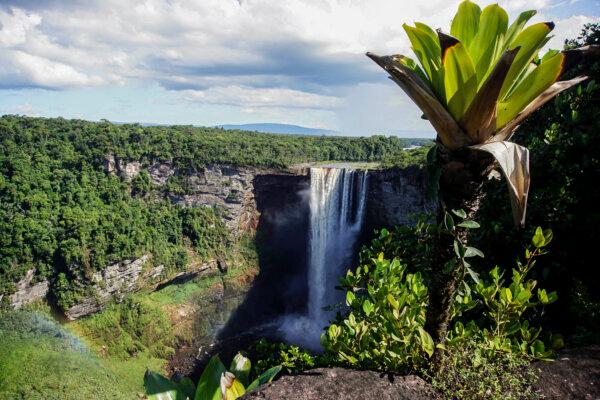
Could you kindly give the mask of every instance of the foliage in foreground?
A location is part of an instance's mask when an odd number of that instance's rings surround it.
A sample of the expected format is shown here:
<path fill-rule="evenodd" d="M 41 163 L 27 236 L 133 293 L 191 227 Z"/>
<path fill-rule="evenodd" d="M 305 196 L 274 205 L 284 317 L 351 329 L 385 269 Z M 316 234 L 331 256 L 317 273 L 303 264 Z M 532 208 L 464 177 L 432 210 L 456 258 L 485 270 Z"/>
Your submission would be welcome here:
<path fill-rule="evenodd" d="M 255 380 L 250 380 L 252 366 L 249 359 L 239 353 L 233 358 L 229 371 L 217 355 L 213 356 L 202 373 L 197 386 L 187 377 L 176 382 L 152 371 L 147 371 L 144 378 L 144 384 L 149 400 L 161 400 L 165 399 L 180 400 L 234 400 L 246 393 L 251 391 L 266 383 L 271 382 L 281 370 L 281 366 L 274 366 L 256 376 Z"/>
<path fill-rule="evenodd" d="M 418 224 L 411 239 L 406 227 L 391 233 L 383 229 L 370 247 L 363 248 L 358 269 L 348 272 L 341 285 L 346 291 L 347 310 L 337 317 L 321 337 L 326 359 L 329 363 L 357 368 L 401 373 L 426 371 L 435 345 L 424 327 L 428 297 L 427 292 L 428 272 L 422 273 L 418 257 L 413 264 L 408 254 L 400 252 L 406 245 L 420 241 L 426 243 L 427 232 L 437 229 L 450 234 L 457 225 L 471 230 L 479 226 L 475 222 L 463 219 L 465 213 L 457 210 L 454 216 L 448 215 L 444 224 L 436 228 L 423 223 Z M 490 390 L 484 393 L 498 395 L 504 390 L 526 390 L 531 381 L 521 367 L 534 359 L 548 359 L 553 353 L 541 339 L 541 328 L 533 326 L 534 317 L 546 306 L 556 300 L 556 293 L 537 288 L 537 282 L 529 277 L 538 257 L 546 253 L 545 248 L 552 239 L 552 233 L 538 228 L 525 252 L 523 261 L 518 260 L 509 278 L 505 277 L 508 271 L 495 267 L 481 278 L 472 260 L 484 256 L 480 251 L 463 243 L 455 243 L 456 260 L 462 273 L 454 304 L 450 329 L 445 346 L 438 346 L 448 366 L 441 374 L 454 374 L 450 380 L 448 376 L 437 375 L 440 371 L 429 371 L 435 382 L 438 378 L 445 381 L 443 390 L 456 396 L 462 396 L 460 388 L 480 372 L 502 366 L 494 375 L 486 372 Z M 464 364 L 464 358 L 470 351 L 473 358 L 470 364 Z"/>
<path fill-rule="evenodd" d="M 477 235 L 477 245 L 488 254 L 503 262 L 513 259 L 518 246 L 536 225 L 549 226 L 555 234 L 552 257 L 544 257 L 536 268 L 538 277 L 561 293 L 560 299 L 546 314 L 546 323 L 565 334 L 570 343 L 577 345 L 600 343 L 600 269 L 596 268 L 598 256 L 595 248 L 600 241 L 600 184 L 600 95 L 600 62 L 582 65 L 568 76 L 585 75 L 590 76 L 590 81 L 573 90 L 564 93 L 541 109 L 520 127 L 517 140 L 531 150 L 533 180 L 531 189 L 527 216 L 530 227 L 522 231 L 512 231 L 509 206 L 501 200 L 507 195 L 505 187 L 493 179 L 486 184 L 486 199 L 479 213 L 479 219 L 486 222 Z M 574 48 L 589 45 L 600 44 L 600 24 L 586 24 L 577 39 L 566 42 L 566 48 Z"/>

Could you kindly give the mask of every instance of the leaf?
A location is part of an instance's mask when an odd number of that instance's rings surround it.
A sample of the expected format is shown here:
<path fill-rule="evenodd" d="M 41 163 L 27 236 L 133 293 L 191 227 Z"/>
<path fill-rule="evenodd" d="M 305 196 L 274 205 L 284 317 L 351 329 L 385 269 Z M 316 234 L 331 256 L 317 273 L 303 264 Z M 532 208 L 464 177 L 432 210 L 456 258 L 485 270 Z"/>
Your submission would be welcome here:
<path fill-rule="evenodd" d="M 530 181 L 529 164 L 529 152 L 526 148 L 511 142 L 494 142 L 472 146 L 475 149 L 485 151 L 493 155 L 498 162 L 506 179 L 509 190 L 514 221 L 517 226 L 523 226 L 525 221 L 527 202 Z"/>
<path fill-rule="evenodd" d="M 452 21 L 451 30 L 451 35 L 457 38 L 468 48 L 468 47 L 477 33 L 479 26 L 479 21 L 481 10 L 478 5 L 468 0 L 466 0 L 460 3 L 458 10 Z"/>
<path fill-rule="evenodd" d="M 451 209 L 452 213 L 459 217 L 463 219 L 467 218 L 467 216 L 466 212 L 462 209 Z"/>
<path fill-rule="evenodd" d="M 403 27 L 412 45 L 412 49 L 428 77 L 429 77 L 430 87 L 436 95 L 438 99 L 444 100 L 443 83 L 443 70 L 442 66 L 440 45 L 435 34 L 426 24 L 419 24 L 415 28 L 403 23 Z"/>
<path fill-rule="evenodd" d="M 479 249 L 472 247 L 467 246 L 465 250 L 464 257 L 465 258 L 467 258 L 477 256 L 483 258 L 484 258 L 484 254 Z"/>
<path fill-rule="evenodd" d="M 368 316 L 369 316 L 373 310 L 374 309 L 374 305 L 367 299 L 362 304 L 362 308 L 367 317 Z"/>
<path fill-rule="evenodd" d="M 466 220 L 458 224 L 459 228 L 460 227 L 471 229 L 476 229 L 480 227 L 480 224 L 474 221 Z"/>
<path fill-rule="evenodd" d="M 240 397 L 245 394 L 245 389 L 243 384 L 232 373 L 226 371 L 221 374 L 220 382 L 221 400 L 234 400 Z"/>
<path fill-rule="evenodd" d="M 499 130 L 513 119 L 530 103 L 553 84 L 559 77 L 562 71 L 565 56 L 560 53 L 544 61 L 531 72 L 512 92 L 507 98 L 498 104 L 497 120 L 496 125 Z"/>
<path fill-rule="evenodd" d="M 475 69 L 477 78 L 478 86 L 481 86 L 488 74 L 492 69 L 501 55 L 503 50 L 503 39 L 507 29 L 508 23 L 508 16 L 505 10 L 496 4 L 492 4 L 484 8 L 480 16 L 479 27 L 477 34 L 470 44 L 469 49 Z"/>
<path fill-rule="evenodd" d="M 249 385 L 246 389 L 247 393 L 248 392 L 255 389 L 264 384 L 271 382 L 277 374 L 281 371 L 282 367 L 280 365 L 273 367 L 264 372 Z"/>
<path fill-rule="evenodd" d="M 479 274 L 472 269 L 468 265 L 470 264 L 465 263 L 465 266 L 468 273 L 476 284 L 479 284 L 480 282 Z"/>
<path fill-rule="evenodd" d="M 568 81 L 562 81 L 554 83 L 553 85 L 541 94 L 534 100 L 514 119 L 501 129 L 496 135 L 491 138 L 489 142 L 499 142 L 508 140 L 521 123 L 530 115 L 557 95 L 563 91 L 587 79 L 587 76 L 581 76 Z"/>
<path fill-rule="evenodd" d="M 193 400 L 195 395 L 196 389 L 196 387 L 193 382 L 189 377 L 183 377 L 178 383 L 177 381 L 177 385 L 180 391 L 184 396 L 184 399 L 188 400 Z"/>
<path fill-rule="evenodd" d="M 504 38 L 504 49 L 508 48 L 512 43 L 516 37 L 523 29 L 525 25 L 537 12 L 534 10 L 529 10 L 521 13 L 513 23 L 509 27 Z"/>
<path fill-rule="evenodd" d="M 237 379 L 239 379 L 244 386 L 248 385 L 249 381 L 249 376 L 251 368 L 251 362 L 248 358 L 243 356 L 241 353 L 237 353 L 233 359 L 230 368 L 230 372 L 234 374 Z"/>
<path fill-rule="evenodd" d="M 522 31 L 517 36 L 511 44 L 509 49 L 520 48 L 509 70 L 499 96 L 501 102 L 506 97 L 510 89 L 517 83 L 516 79 L 524 68 L 529 64 L 536 53 L 542 47 L 547 36 L 554 28 L 554 23 L 546 22 L 548 23 L 540 23 L 532 25 Z"/>
<path fill-rule="evenodd" d="M 351 291 L 347 291 L 346 296 L 346 304 L 347 306 L 351 306 L 355 298 L 355 296 L 353 292 Z"/>
<path fill-rule="evenodd" d="M 545 244 L 545 239 L 542 228 L 538 226 L 536 229 L 534 236 L 532 238 L 532 244 L 537 248 L 543 247 Z"/>
<path fill-rule="evenodd" d="M 434 344 L 432 337 L 421 327 L 419 327 L 418 330 L 419 332 L 421 345 L 423 349 L 429 356 L 430 357 L 433 355 L 435 347 Z"/>
<path fill-rule="evenodd" d="M 210 360 L 203 372 L 198 383 L 195 400 L 221 400 L 220 380 L 223 373 L 226 372 L 226 368 L 217 355 L 215 355 Z"/>
<path fill-rule="evenodd" d="M 454 222 L 452 217 L 451 214 L 450 214 L 446 212 L 444 215 L 444 224 L 446 229 L 450 231 L 452 231 L 454 228 Z"/>
<path fill-rule="evenodd" d="M 469 107 L 461 119 L 459 123 L 469 136 L 476 143 L 483 143 L 495 133 L 496 129 L 496 113 L 499 94 L 509 69 L 518 51 L 518 49 L 509 50 L 504 53 L 475 96 Z"/>
<path fill-rule="evenodd" d="M 167 378 L 157 373 L 147 370 L 144 376 L 144 386 L 149 400 L 185 400 L 185 397 L 176 384 Z"/>
<path fill-rule="evenodd" d="M 444 69 L 444 87 L 447 107 L 454 119 L 459 121 L 475 96 L 477 89 L 477 78 L 471 58 L 467 50 L 462 43 L 455 38 L 438 31 L 438 35 L 440 39 L 442 54 L 442 62 Z"/>
<path fill-rule="evenodd" d="M 404 56 L 387 56 L 381 57 L 371 53 L 365 54 L 387 71 L 390 75 L 391 79 L 399 85 L 416 104 L 426 116 L 429 121 L 435 129 L 442 144 L 450 150 L 454 150 L 470 144 L 469 138 L 461 129 L 452 116 L 440 102 L 428 86 L 416 73 L 408 68 L 397 60 Z"/>

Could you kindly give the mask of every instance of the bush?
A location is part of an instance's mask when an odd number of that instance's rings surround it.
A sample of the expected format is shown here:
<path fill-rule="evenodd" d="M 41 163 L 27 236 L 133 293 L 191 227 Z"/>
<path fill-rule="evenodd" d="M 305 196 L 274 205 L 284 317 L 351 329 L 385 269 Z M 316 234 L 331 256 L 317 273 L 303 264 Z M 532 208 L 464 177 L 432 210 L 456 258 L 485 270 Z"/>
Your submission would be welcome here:
<path fill-rule="evenodd" d="M 322 360 L 303 350 L 297 346 L 280 343 L 272 343 L 263 338 L 256 342 L 252 349 L 254 356 L 257 360 L 253 367 L 256 373 L 279 365 L 286 373 L 295 373 L 311 369 L 320 364 Z"/>
<path fill-rule="evenodd" d="M 424 327 L 428 297 L 425 277 L 429 272 L 426 256 L 411 257 L 411 249 L 418 251 L 429 248 L 432 233 L 447 234 L 455 231 L 449 227 L 460 226 L 467 229 L 477 228 L 479 224 L 465 219 L 459 209 L 440 227 L 420 223 L 414 228 L 402 228 L 391 231 L 381 230 L 369 248 L 362 249 L 359 268 L 348 272 L 340 284 L 346 291 L 346 309 L 341 312 L 321 337 L 325 351 L 324 360 L 332 364 L 400 373 L 415 371 L 428 376 L 445 393 L 455 398 L 520 398 L 521 392 L 527 399 L 535 395 L 530 388 L 533 376 L 524 369 L 532 359 L 548 359 L 552 353 L 541 339 L 541 328 L 534 327 L 532 322 L 544 306 L 557 300 L 556 293 L 537 288 L 537 282 L 529 277 L 538 257 L 546 253 L 545 247 L 552 241 L 552 232 L 538 228 L 525 252 L 524 263 L 518 260 L 509 280 L 504 278 L 505 273 L 497 266 L 480 277 L 476 267 L 466 260 L 483 254 L 465 243 L 455 244 L 462 279 L 455 300 L 447 341 L 438 347 L 445 367 L 437 371 L 428 369 L 428 358 L 434 353 L 434 344 Z M 558 345 L 562 340 L 555 335 L 553 342 Z"/>
<path fill-rule="evenodd" d="M 170 321 L 166 318 L 161 309 L 147 302 L 128 297 L 122 304 L 113 304 L 100 313 L 91 316 L 80 321 L 81 328 L 87 337 L 91 338 L 97 346 L 110 355 L 121 358 L 126 358 L 134 356 L 140 352 L 146 352 L 151 356 L 162 358 L 167 358 L 172 355 L 174 351 L 172 347 L 175 342 Z"/>

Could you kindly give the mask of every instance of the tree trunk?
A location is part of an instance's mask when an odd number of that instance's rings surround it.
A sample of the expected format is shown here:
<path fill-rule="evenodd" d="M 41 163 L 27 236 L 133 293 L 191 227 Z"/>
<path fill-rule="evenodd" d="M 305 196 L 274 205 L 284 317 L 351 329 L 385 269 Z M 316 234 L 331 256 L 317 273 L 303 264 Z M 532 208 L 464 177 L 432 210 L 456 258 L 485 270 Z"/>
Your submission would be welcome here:
<path fill-rule="evenodd" d="M 461 150 L 451 154 L 438 145 L 438 160 L 441 160 L 440 195 L 437 219 L 440 225 L 443 221 L 444 215 L 446 211 L 461 209 L 465 211 L 469 220 L 474 218 L 484 197 L 482 186 L 493 166 L 493 158 L 486 153 L 467 149 Z M 453 237 L 442 233 L 437 239 L 435 249 L 429 292 L 429 304 L 427 312 L 425 329 L 429 332 L 436 344 L 444 344 L 450 322 L 451 312 L 457 288 L 462 275 L 458 268 L 444 268 L 447 263 L 456 259 L 453 246 Z M 443 355 L 440 351 L 436 351 L 433 360 L 433 368 L 442 368 Z M 459 238 L 462 243 L 466 243 L 468 230 L 459 228 Z"/>

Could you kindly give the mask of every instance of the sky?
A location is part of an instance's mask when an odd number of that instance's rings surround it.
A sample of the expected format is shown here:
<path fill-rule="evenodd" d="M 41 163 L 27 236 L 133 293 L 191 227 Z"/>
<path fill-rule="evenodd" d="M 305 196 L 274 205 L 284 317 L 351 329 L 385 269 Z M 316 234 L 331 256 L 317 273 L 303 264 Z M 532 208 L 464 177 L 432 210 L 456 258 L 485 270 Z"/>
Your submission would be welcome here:
<path fill-rule="evenodd" d="M 145 123 L 208 125 L 272 122 L 335 130 L 348 135 L 397 134 L 404 136 L 432 136 L 433 129 L 404 93 L 363 53 L 370 51 L 380 54 L 412 54 L 401 23 L 423 22 L 447 31 L 459 2 L 446 0 L 160 0 L 134 1 L 110 0 L 0 0 L 0 113 Z M 576 37 L 584 23 L 600 21 L 600 0 L 499 0 L 512 19 L 527 8 L 539 10 L 532 22 L 553 21 L 557 25 L 548 48 L 560 48 L 565 38 Z M 482 7 L 491 2 L 478 1 Z"/>

